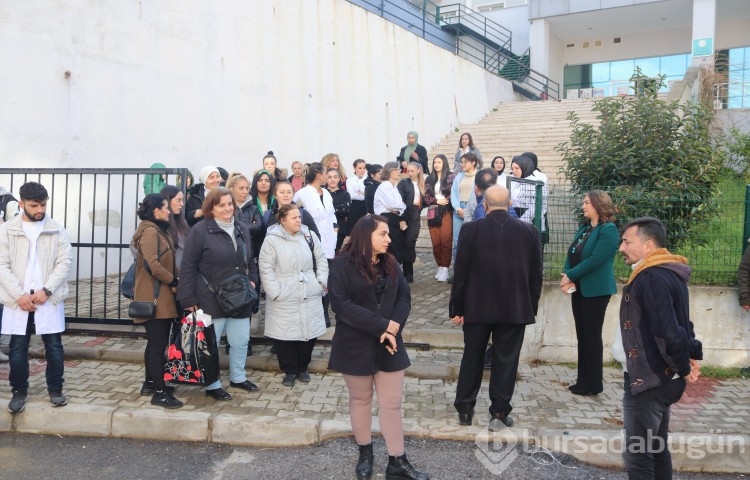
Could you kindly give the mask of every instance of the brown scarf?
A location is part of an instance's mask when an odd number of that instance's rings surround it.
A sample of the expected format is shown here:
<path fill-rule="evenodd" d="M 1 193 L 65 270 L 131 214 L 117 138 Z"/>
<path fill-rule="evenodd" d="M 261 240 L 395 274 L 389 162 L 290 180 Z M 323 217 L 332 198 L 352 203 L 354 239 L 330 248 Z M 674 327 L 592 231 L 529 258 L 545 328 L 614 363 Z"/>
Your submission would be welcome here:
<path fill-rule="evenodd" d="M 633 282 L 636 276 L 644 270 L 656 266 L 669 263 L 680 263 L 687 264 L 688 262 L 686 257 L 670 253 L 666 248 L 658 248 L 645 257 L 644 258 L 633 271 L 627 283 L 629 284 Z"/>

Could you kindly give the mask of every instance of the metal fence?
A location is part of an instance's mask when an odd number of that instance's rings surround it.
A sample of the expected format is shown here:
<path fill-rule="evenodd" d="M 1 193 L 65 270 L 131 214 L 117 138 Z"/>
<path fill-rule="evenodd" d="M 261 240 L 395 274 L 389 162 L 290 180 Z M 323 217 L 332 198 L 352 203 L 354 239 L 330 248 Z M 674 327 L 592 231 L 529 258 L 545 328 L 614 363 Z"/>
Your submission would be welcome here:
<path fill-rule="evenodd" d="M 721 187 L 709 204 L 701 204 L 671 192 L 661 192 L 662 197 L 669 208 L 679 208 L 686 212 L 705 207 L 711 208 L 711 218 L 707 221 L 687 221 L 691 233 L 677 236 L 677 245 L 668 245 L 670 252 L 686 256 L 693 271 L 691 283 L 699 285 L 735 285 L 736 274 L 746 240 L 750 234 L 750 219 L 745 218 L 750 199 L 750 193 L 745 186 Z M 582 196 L 572 194 L 568 185 L 549 183 L 549 189 L 547 218 L 549 229 L 549 242 L 544 246 L 545 278 L 550 281 L 557 281 L 563 268 L 567 251 L 579 226 L 581 212 Z M 614 197 L 615 207 L 621 215 L 617 222 L 618 228 L 628 220 L 645 215 L 660 216 L 654 213 L 656 205 Z M 618 253 L 615 263 L 615 272 L 618 282 L 627 281 L 631 271 Z M 670 224 L 665 222 L 666 229 L 670 231 Z M 627 219 L 621 213 L 626 211 Z"/>
<path fill-rule="evenodd" d="M 187 169 L 166 168 L 162 169 L 18 169 L 0 168 L 0 184 L 18 199 L 18 187 L 29 181 L 35 181 L 44 185 L 50 194 L 47 215 L 65 227 L 70 237 L 74 253 L 73 266 L 69 276 L 70 294 L 65 304 L 66 323 L 84 325 L 88 329 L 96 329 L 95 324 L 108 325 L 107 330 L 114 330 L 117 325 L 125 331 L 132 329 L 132 321 L 127 315 L 128 300 L 120 295 L 119 290 L 121 279 L 133 261 L 128 245 L 139 221 L 136 214 L 138 203 L 144 196 L 143 186 L 145 175 L 165 175 L 168 184 L 177 184 L 177 175 L 186 178 Z"/>

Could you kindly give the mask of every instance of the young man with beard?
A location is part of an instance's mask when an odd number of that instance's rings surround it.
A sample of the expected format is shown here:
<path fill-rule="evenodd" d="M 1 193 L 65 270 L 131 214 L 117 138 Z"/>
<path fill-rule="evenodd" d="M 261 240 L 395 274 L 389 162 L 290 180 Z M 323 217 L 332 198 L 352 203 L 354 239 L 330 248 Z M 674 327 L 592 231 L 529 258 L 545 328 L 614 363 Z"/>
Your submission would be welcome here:
<path fill-rule="evenodd" d="M 67 401 L 62 392 L 64 365 L 64 353 L 60 334 L 65 328 L 64 300 L 68 292 L 67 278 L 72 264 L 72 247 L 65 229 L 46 215 L 48 193 L 44 186 L 35 182 L 29 182 L 20 187 L 19 215 L 0 226 L 0 302 L 4 305 L 2 321 L 2 333 L 11 336 L 9 348 L 10 382 L 13 396 L 8 406 L 10 413 L 20 413 L 25 407 L 29 385 L 29 371 L 28 352 L 31 333 L 35 330 L 43 339 L 47 363 L 46 378 L 51 404 L 56 407 L 67 405 Z"/>
<path fill-rule="evenodd" d="M 687 384 L 697 381 L 700 371 L 698 360 L 702 360 L 702 343 L 696 339 L 689 313 L 689 297 L 687 284 L 692 270 L 684 257 L 670 253 L 666 248 L 666 230 L 661 221 L 651 217 L 641 217 L 628 223 L 619 231 L 622 241 L 619 249 L 625 261 L 633 270 L 627 283 L 623 289 L 620 310 L 620 326 L 626 359 L 624 371 L 623 419 L 625 434 L 625 446 L 623 460 L 630 479 L 672 479 L 671 455 L 668 448 L 668 435 L 671 405 L 681 399 Z"/>

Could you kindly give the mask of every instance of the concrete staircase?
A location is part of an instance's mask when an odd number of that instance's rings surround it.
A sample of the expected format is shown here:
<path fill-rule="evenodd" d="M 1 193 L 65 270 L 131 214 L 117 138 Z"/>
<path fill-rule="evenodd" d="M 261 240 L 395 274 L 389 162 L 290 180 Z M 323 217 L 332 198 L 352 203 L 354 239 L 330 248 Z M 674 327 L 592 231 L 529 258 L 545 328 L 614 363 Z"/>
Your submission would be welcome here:
<path fill-rule="evenodd" d="M 455 132 L 448 135 L 430 149 L 428 154 L 431 162 L 434 155 L 441 153 L 447 156 L 452 165 L 461 133 L 470 132 L 476 146 L 482 153 L 484 166 L 488 167 L 493 157 L 499 155 L 506 159 L 506 173 L 510 174 L 510 165 L 512 157 L 526 151 L 531 151 L 537 154 L 540 163 L 539 168 L 549 177 L 551 182 L 557 183 L 565 179 L 560 172 L 561 163 L 560 154 L 553 149 L 560 143 L 569 140 L 571 128 L 567 115 L 571 111 L 576 111 L 582 123 L 598 124 L 595 113 L 590 110 L 593 105 L 593 99 L 574 99 L 576 100 L 519 102 L 500 104 L 477 123 L 462 125 Z"/>
<path fill-rule="evenodd" d="M 539 159 L 539 167 L 549 178 L 551 184 L 564 182 L 564 176 L 560 170 L 562 166 L 560 154 L 554 150 L 556 146 L 569 139 L 572 130 L 567 116 L 570 111 L 575 111 L 579 116 L 581 123 L 598 124 L 595 112 L 590 111 L 593 104 L 593 99 L 576 99 L 557 101 L 529 101 L 500 104 L 477 123 L 461 125 L 457 131 L 442 138 L 439 143 L 431 148 L 428 153 L 430 164 L 435 155 L 441 153 L 447 156 L 452 167 L 461 134 L 467 132 L 471 134 L 475 144 L 482 154 L 484 167 L 489 167 L 493 156 L 502 155 L 506 161 L 506 174 L 510 174 L 511 158 L 528 150 L 536 153 Z M 426 220 L 426 211 L 423 211 L 422 226 L 416 247 L 421 251 L 432 251 Z"/>

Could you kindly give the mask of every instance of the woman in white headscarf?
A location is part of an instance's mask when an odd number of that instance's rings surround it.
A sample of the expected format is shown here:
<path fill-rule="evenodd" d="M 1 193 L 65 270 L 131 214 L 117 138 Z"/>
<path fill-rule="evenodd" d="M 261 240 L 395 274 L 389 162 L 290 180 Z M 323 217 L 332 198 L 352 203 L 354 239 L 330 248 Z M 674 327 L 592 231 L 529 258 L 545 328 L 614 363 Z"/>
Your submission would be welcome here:
<path fill-rule="evenodd" d="M 217 167 L 213 166 L 204 166 L 199 173 L 198 183 L 190 187 L 187 192 L 188 198 L 185 204 L 185 217 L 188 223 L 191 227 L 203 219 L 202 205 L 208 192 L 220 186 L 222 179 Z"/>

